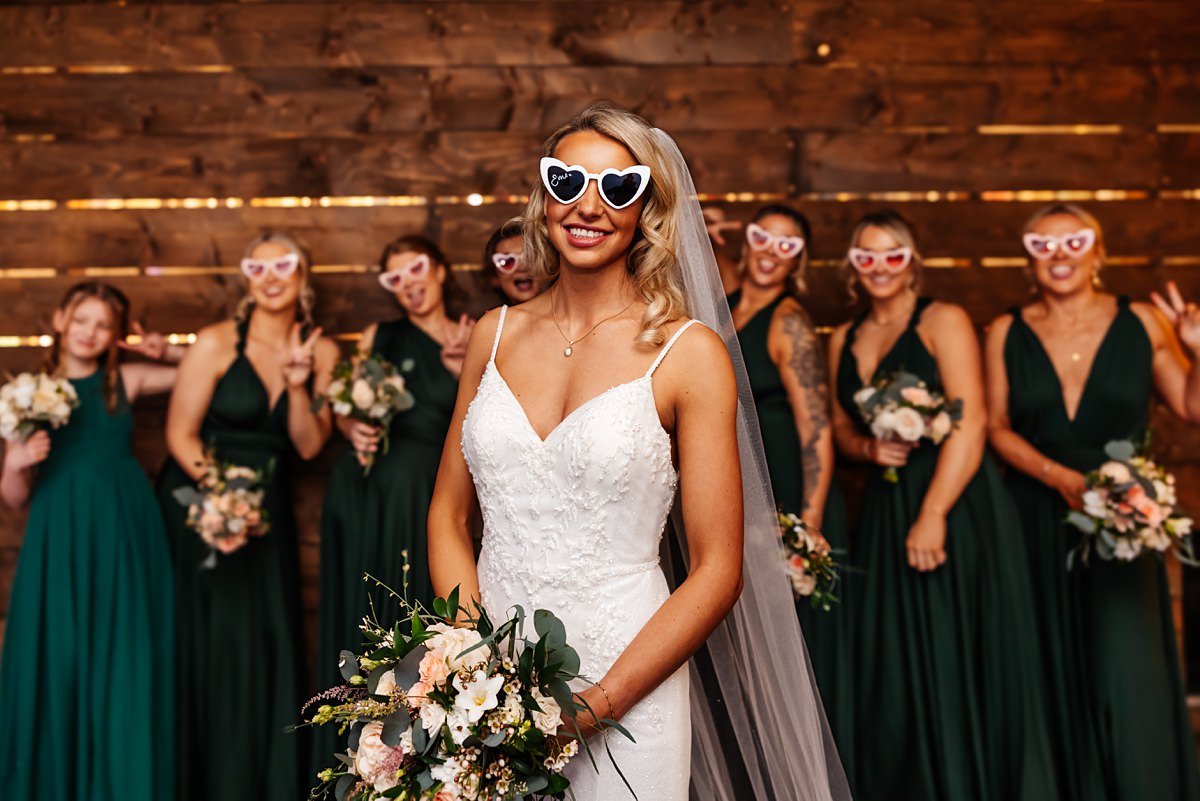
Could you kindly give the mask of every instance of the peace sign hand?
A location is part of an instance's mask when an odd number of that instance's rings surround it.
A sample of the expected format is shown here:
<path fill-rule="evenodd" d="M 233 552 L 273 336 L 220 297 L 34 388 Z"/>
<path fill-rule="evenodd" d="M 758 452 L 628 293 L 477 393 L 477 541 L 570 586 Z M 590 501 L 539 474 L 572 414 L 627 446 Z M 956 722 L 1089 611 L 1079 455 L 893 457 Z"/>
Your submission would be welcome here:
<path fill-rule="evenodd" d="M 323 331 L 320 327 L 314 329 L 307 339 L 301 340 L 301 326 L 297 323 L 292 327 L 288 349 L 288 357 L 283 367 L 283 373 L 288 387 L 297 387 L 303 385 L 312 374 L 314 362 L 314 351 Z"/>
<path fill-rule="evenodd" d="M 1151 292 L 1151 299 L 1171 324 L 1183 346 L 1189 350 L 1193 358 L 1200 359 L 1200 309 L 1195 302 L 1186 302 L 1174 281 L 1169 281 L 1166 286 L 1167 298 L 1156 292 Z"/>
<path fill-rule="evenodd" d="M 139 354 L 154 361 L 161 361 L 166 356 L 169 346 L 166 339 L 160 332 L 146 332 L 140 323 L 134 322 L 131 327 L 133 336 L 137 337 L 139 341 L 135 344 L 126 339 L 117 341 L 118 346 L 122 349 Z"/>
<path fill-rule="evenodd" d="M 742 222 L 727 220 L 723 209 L 712 207 L 701 210 L 708 234 L 713 243 L 719 246 L 724 246 L 726 241 L 723 235 L 725 231 L 735 231 L 742 228 Z"/>
<path fill-rule="evenodd" d="M 447 328 L 446 340 L 441 351 L 441 360 L 446 369 L 457 379 L 461 374 L 469 340 L 475 324 L 476 323 L 465 314 L 460 317 L 458 325 Z"/>

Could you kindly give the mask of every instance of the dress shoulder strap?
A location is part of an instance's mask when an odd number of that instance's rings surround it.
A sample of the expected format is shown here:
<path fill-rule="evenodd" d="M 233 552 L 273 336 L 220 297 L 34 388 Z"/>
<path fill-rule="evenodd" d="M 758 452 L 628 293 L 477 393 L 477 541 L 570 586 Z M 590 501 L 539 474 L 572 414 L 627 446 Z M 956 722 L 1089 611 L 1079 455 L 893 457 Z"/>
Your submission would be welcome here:
<path fill-rule="evenodd" d="M 915 329 L 919 323 L 923 313 L 933 301 L 932 297 L 922 296 L 917 298 L 907 327 L 910 329 Z"/>
<path fill-rule="evenodd" d="M 679 328 L 663 347 L 645 375 L 646 378 L 652 376 L 675 343 L 685 331 L 698 321 L 694 319 L 690 319 Z"/>
<path fill-rule="evenodd" d="M 236 332 L 237 330 L 237 339 L 235 347 L 237 355 L 244 354 L 248 332 L 251 312 L 242 319 L 237 321 Z"/>
<path fill-rule="evenodd" d="M 496 331 L 489 361 L 494 363 L 500 341 L 508 307 L 507 305 L 502 305 L 500 309 L 500 315 Z"/>

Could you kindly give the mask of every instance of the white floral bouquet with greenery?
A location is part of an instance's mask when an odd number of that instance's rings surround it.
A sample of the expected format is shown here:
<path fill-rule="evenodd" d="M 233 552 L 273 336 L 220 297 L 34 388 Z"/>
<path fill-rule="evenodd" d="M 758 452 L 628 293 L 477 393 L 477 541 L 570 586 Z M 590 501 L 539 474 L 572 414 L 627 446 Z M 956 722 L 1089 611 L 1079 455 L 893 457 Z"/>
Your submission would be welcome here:
<path fill-rule="evenodd" d="M 814 537 L 807 524 L 798 516 L 792 513 L 778 512 L 778 518 L 787 572 L 796 598 L 808 598 L 813 608 L 829 611 L 839 600 L 835 591 L 840 578 L 838 565 L 831 550 Z"/>
<path fill-rule="evenodd" d="M 1108 443 L 1105 450 L 1108 460 L 1097 469 L 1087 474 L 1082 510 L 1071 510 L 1066 521 L 1082 532 L 1081 541 L 1068 557 L 1069 567 L 1077 556 L 1085 563 L 1093 551 L 1106 560 L 1132 561 L 1146 554 L 1162 555 L 1172 550 L 1185 564 L 1196 565 L 1192 542 L 1193 520 L 1178 513 L 1174 477 L 1150 459 L 1138 454 L 1135 446 L 1126 440 Z"/>
<path fill-rule="evenodd" d="M 948 437 L 962 417 L 962 399 L 950 401 L 940 392 L 930 390 L 919 377 L 904 371 L 898 371 L 892 375 L 883 377 L 855 393 L 854 400 L 876 439 L 906 442 L 915 444 L 924 439 L 939 445 Z M 884 473 L 884 479 L 894 484 L 899 479 L 896 467 L 887 467 Z"/>
<path fill-rule="evenodd" d="M 399 370 L 381 355 L 360 353 L 350 359 L 341 361 L 334 368 L 331 382 L 325 394 L 314 401 L 314 410 L 318 410 L 328 402 L 335 414 L 375 426 L 380 429 L 383 452 L 387 454 L 389 446 L 388 430 L 394 415 L 412 408 L 415 402 Z M 374 454 L 364 454 L 364 475 L 369 474 L 374 462 Z"/>
<path fill-rule="evenodd" d="M 269 531 L 268 513 L 264 507 L 266 476 L 272 469 L 262 470 L 222 462 L 209 455 L 204 474 L 196 486 L 180 486 L 173 493 L 176 500 L 187 509 L 187 523 L 212 550 L 201 566 L 210 568 L 215 567 L 217 553 L 230 554 L 245 546 L 251 537 L 261 537 Z"/>
<path fill-rule="evenodd" d="M 67 423 L 73 410 L 80 404 L 75 388 L 68 379 L 53 377 L 45 373 L 36 374 L 25 372 L 14 377 L 0 388 L 0 438 L 26 440 L 40 428 L 59 428 Z"/>
<path fill-rule="evenodd" d="M 348 752 L 335 755 L 339 764 L 318 774 L 322 784 L 313 794 L 333 793 L 337 801 L 374 801 L 378 799 L 405 799 L 409 801 L 511 801 L 569 797 L 570 782 L 562 772 L 582 747 L 591 757 L 574 717 L 587 707 L 568 685 L 579 677 L 580 657 L 567 643 L 564 624 L 550 612 L 538 609 L 532 616 L 537 639 L 525 637 L 526 612 L 516 605 L 507 620 L 495 627 L 484 610 L 476 604 L 473 617 L 460 609 L 457 589 L 446 599 L 436 598 L 432 615 L 396 597 L 409 615 L 389 630 L 367 619 L 361 629 L 369 644 L 365 656 L 342 651 L 339 665 L 346 684 L 319 694 L 306 705 L 306 712 L 318 707 L 308 722 L 315 725 L 337 725 L 348 734 Z M 603 724 L 629 735 L 616 722 L 602 719 Z"/>

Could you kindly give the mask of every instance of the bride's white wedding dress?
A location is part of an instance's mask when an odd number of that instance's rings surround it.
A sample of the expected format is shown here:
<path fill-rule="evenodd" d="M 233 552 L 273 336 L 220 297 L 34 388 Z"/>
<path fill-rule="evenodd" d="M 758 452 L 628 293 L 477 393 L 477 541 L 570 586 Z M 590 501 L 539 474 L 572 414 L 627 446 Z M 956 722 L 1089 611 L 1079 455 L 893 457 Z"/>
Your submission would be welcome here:
<path fill-rule="evenodd" d="M 506 306 L 501 312 L 491 356 L 463 423 L 462 449 L 476 488 L 485 526 L 478 571 L 482 601 L 492 615 L 501 618 L 512 605 L 551 610 L 564 621 L 569 642 L 579 651 L 582 675 L 599 680 L 670 594 L 658 560 L 660 541 L 677 487 L 670 437 L 660 424 L 652 390 L 652 375 L 677 339 L 694 321 L 683 325 L 663 348 L 645 375 L 595 396 L 568 415 L 544 440 L 535 432 L 525 412 L 494 363 L 507 312 Z M 691 731 L 688 671 L 686 665 L 630 710 L 622 722 L 637 742 L 612 731 L 604 736 L 621 771 L 642 801 L 687 801 L 690 771 Z M 603 743 L 594 737 L 591 742 L 599 773 L 582 753 L 567 770 L 577 801 L 614 801 L 632 797 L 607 757 Z"/>

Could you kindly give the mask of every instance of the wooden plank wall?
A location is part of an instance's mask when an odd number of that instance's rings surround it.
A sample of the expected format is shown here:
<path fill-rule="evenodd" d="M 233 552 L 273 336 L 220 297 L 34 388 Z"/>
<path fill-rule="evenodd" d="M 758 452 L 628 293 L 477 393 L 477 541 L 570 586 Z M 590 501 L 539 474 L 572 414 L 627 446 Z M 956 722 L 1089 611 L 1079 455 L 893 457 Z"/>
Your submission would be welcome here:
<path fill-rule="evenodd" d="M 1114 263 L 1105 276 L 1110 288 L 1141 296 L 1171 276 L 1200 296 L 1200 188 L 1200 12 L 1192 0 L 1063 0 L 1049 5 L 1012 0 L 800 0 L 756 2 L 260 2 L 0 2 L 0 336 L 44 334 L 53 302 L 80 275 L 115 276 L 149 328 L 185 333 L 226 315 L 241 291 L 232 271 L 194 270 L 234 265 L 246 240 L 263 227 L 282 227 L 299 235 L 328 270 L 317 277 L 320 321 L 331 331 L 348 334 L 393 311 L 370 277 L 356 272 L 399 232 L 422 231 L 438 239 L 456 264 L 473 265 L 491 228 L 516 212 L 536 175 L 537 145 L 554 126 L 595 98 L 608 98 L 641 112 L 675 135 L 688 155 L 699 190 L 743 220 L 767 197 L 791 199 L 815 222 L 811 311 L 820 324 L 836 323 L 850 314 L 832 267 L 858 214 L 888 204 L 915 222 L 925 254 L 948 268 L 929 270 L 930 292 L 965 304 L 980 324 L 1028 296 L 1017 233 L 1026 216 L 1051 197 L 1079 199 L 1103 220 Z M 315 605 L 316 522 L 328 457 L 302 472 L 301 512 L 309 621 Z M 1200 510 L 1200 435 L 1165 421 L 1161 446 Z M 0 620 L 21 540 L 22 514 L 0 511 Z M 162 459 L 162 404 L 148 403 L 139 418 L 138 449 L 151 471 Z M 36 348 L 0 349 L 0 369 L 36 364 Z M 478 273 L 458 273 L 484 305 Z M 471 192 L 486 196 L 479 207 L 465 202 Z"/>

